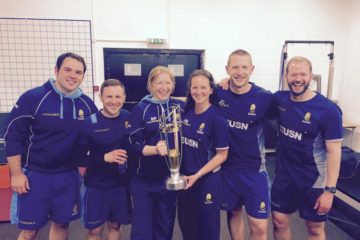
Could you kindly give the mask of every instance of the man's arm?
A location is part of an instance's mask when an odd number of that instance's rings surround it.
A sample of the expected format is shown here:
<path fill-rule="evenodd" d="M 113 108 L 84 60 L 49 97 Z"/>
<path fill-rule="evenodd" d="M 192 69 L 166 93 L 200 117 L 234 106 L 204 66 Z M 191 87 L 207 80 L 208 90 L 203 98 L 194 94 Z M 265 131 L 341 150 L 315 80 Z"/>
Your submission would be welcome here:
<path fill-rule="evenodd" d="M 21 165 L 21 155 L 17 155 L 13 156 L 7 157 L 7 160 L 9 165 L 11 176 L 11 186 L 13 191 L 19 194 L 26 193 L 30 190 L 28 179 L 24 173 L 23 173 Z"/>
<path fill-rule="evenodd" d="M 339 174 L 341 157 L 341 141 L 326 141 L 325 144 L 326 144 L 327 156 L 327 175 L 326 186 L 331 187 L 336 187 L 337 182 Z M 324 192 L 324 193 L 320 195 L 313 209 L 317 209 L 317 213 L 320 214 L 324 214 L 330 211 L 330 210 L 332 206 L 334 194 L 327 191 Z"/>
<path fill-rule="evenodd" d="M 326 143 L 327 157 L 327 177 L 326 186 L 332 187 L 336 187 L 337 181 L 339 176 L 341 157 L 341 141 L 331 142 L 333 141 L 327 141 Z"/>

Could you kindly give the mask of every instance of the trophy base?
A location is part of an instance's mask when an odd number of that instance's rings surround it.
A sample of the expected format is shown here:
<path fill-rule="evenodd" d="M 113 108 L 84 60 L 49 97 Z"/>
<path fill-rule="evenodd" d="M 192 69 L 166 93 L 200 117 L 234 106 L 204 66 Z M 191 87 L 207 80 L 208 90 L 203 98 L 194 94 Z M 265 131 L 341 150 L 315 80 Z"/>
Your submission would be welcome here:
<path fill-rule="evenodd" d="M 171 178 L 171 177 L 167 179 L 166 184 L 166 189 L 169 190 L 173 191 L 180 190 L 184 189 L 186 185 L 185 180 L 180 176 L 176 178 Z"/>

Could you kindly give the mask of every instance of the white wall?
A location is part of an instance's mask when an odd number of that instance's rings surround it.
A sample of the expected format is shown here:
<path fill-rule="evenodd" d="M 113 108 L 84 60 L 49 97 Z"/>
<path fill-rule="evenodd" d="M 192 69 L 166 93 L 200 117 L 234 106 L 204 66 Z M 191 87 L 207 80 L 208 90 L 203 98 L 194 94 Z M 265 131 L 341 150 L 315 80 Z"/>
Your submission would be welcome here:
<path fill-rule="evenodd" d="M 53 0 L 9 0 L 0 0 L 0 17 L 27 18 L 38 18 L 61 19 L 77 19 L 88 20 L 92 19 L 92 6 L 90 0 L 63 0 L 59 1 Z"/>
<path fill-rule="evenodd" d="M 281 49 L 285 40 L 335 40 L 335 73 L 333 95 L 339 102 L 343 110 L 345 121 L 360 125 L 360 115 L 356 107 L 360 102 L 360 98 L 355 89 L 359 89 L 359 55 L 360 51 L 358 43 L 360 39 L 360 2 L 355 0 L 231 0 L 119 0 L 79 0 L 75 1 L 65 0 L 60 1 L 50 0 L 0 0 L 0 17 L 21 17 L 75 19 L 91 19 L 93 23 L 94 68 L 96 81 L 99 85 L 104 80 L 103 47 L 147 48 L 146 38 L 151 37 L 167 38 L 167 43 L 163 47 L 175 49 L 205 49 L 205 67 L 213 73 L 217 80 L 225 76 L 224 67 L 226 63 L 228 54 L 235 49 L 244 48 L 252 54 L 254 63 L 256 67 L 253 77 L 253 81 L 266 88 L 273 91 L 277 90 L 279 75 Z M 328 62 L 326 55 L 328 51 L 327 46 L 322 46 L 322 51 L 314 50 L 305 46 L 297 48 L 291 46 L 292 54 L 297 54 L 309 56 L 323 78 L 327 78 Z M 349 138 L 351 134 L 346 133 L 346 142 L 356 149 L 360 151 L 360 126 L 352 135 L 352 142 Z"/>
<path fill-rule="evenodd" d="M 360 82 L 360 44 L 359 46 L 360 38 L 360 17 L 359 13 L 360 7 L 360 1 L 356 1 L 352 1 L 351 9 L 348 13 L 351 19 L 349 27 L 349 32 L 348 36 L 346 40 L 346 45 L 343 78 L 343 85 L 341 95 L 341 106 L 343 111 L 344 117 L 344 121 L 353 124 L 358 125 L 357 129 L 352 131 L 348 130 L 345 132 L 346 136 L 346 143 L 351 146 L 356 151 L 360 152 Z"/>

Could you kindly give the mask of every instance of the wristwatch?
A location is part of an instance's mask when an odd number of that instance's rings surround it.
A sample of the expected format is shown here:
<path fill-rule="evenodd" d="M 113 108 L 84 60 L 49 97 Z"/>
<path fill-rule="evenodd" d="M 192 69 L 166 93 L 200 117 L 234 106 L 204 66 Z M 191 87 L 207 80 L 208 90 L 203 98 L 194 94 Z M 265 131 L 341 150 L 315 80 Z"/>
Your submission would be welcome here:
<path fill-rule="evenodd" d="M 324 190 L 333 194 L 335 194 L 337 189 L 335 188 L 337 187 L 333 187 L 325 186 L 325 189 Z"/>

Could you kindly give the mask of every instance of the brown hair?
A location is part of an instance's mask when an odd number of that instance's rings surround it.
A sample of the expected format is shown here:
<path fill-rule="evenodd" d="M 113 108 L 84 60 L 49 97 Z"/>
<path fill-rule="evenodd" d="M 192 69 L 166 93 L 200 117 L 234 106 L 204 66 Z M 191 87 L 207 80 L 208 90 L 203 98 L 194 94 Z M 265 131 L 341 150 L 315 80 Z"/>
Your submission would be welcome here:
<path fill-rule="evenodd" d="M 123 84 L 120 80 L 116 79 L 108 79 L 106 80 L 102 83 L 102 84 L 100 88 L 100 93 L 102 96 L 104 89 L 105 88 L 111 86 L 120 86 L 123 90 L 125 95 L 125 88 Z"/>

